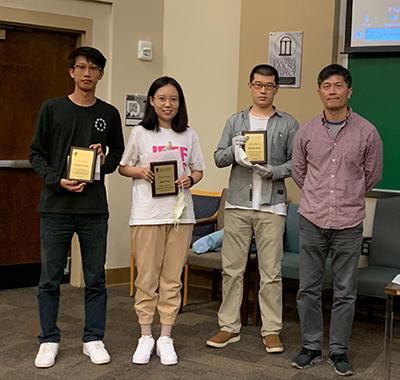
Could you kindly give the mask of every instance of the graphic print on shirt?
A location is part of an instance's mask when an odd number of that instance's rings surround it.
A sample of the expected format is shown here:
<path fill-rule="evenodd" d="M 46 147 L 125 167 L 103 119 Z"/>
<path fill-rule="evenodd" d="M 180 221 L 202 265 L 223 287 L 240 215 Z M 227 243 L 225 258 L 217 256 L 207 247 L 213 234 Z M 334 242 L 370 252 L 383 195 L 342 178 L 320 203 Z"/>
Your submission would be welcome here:
<path fill-rule="evenodd" d="M 94 126 L 99 132 L 104 132 L 107 126 L 107 125 L 106 121 L 102 118 L 96 118 Z"/>
<path fill-rule="evenodd" d="M 188 148 L 185 146 L 175 146 L 170 143 L 170 142 L 166 145 L 153 145 L 152 148 L 152 152 L 155 153 L 164 152 L 168 150 L 178 150 L 180 154 L 181 159 L 183 166 L 183 171 L 185 171 L 187 167 L 186 158 L 187 160 L 188 154 Z"/>

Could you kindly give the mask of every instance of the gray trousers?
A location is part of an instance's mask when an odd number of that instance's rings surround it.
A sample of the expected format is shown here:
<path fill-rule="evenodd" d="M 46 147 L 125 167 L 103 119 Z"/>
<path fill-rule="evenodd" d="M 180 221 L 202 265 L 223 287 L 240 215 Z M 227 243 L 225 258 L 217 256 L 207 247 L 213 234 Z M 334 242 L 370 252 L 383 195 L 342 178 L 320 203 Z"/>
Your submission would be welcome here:
<path fill-rule="evenodd" d="M 329 352 L 340 353 L 346 353 L 351 333 L 357 292 L 357 280 L 358 264 L 362 246 L 362 237 L 363 227 L 362 223 L 355 227 L 339 230 L 319 228 L 308 220 L 300 215 L 299 219 L 300 233 L 300 262 L 299 266 L 300 276 L 299 290 L 297 297 L 297 304 L 304 347 L 313 350 L 322 350 L 323 344 L 323 322 L 321 294 L 324 270 L 328 254 L 332 256 L 333 286 L 334 298 L 331 313 L 329 340 Z"/>

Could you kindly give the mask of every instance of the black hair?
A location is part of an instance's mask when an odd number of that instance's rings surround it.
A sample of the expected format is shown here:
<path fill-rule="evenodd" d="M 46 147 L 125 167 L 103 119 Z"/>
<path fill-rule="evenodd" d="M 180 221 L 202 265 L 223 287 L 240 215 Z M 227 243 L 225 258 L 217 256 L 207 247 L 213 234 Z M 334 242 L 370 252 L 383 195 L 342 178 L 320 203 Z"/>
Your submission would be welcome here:
<path fill-rule="evenodd" d="M 164 76 L 155 80 L 151 85 L 148 91 L 144 115 L 143 119 L 140 124 L 146 129 L 159 131 L 158 117 L 153 107 L 150 102 L 150 98 L 154 99 L 154 96 L 158 89 L 166 85 L 171 85 L 175 87 L 178 93 L 179 99 L 179 103 L 178 112 L 172 120 L 171 127 L 175 132 L 180 133 L 185 131 L 188 127 L 188 118 L 186 104 L 184 95 L 182 89 L 180 85 L 173 77 Z"/>
<path fill-rule="evenodd" d="M 76 62 L 76 58 L 79 56 L 84 56 L 88 61 L 92 62 L 96 65 L 102 70 L 103 72 L 106 64 L 106 59 L 102 53 L 98 50 L 92 47 L 86 46 L 81 46 L 83 47 L 79 47 L 71 52 L 68 57 L 68 63 L 70 68 L 74 68 Z"/>
<path fill-rule="evenodd" d="M 265 76 L 274 76 L 276 85 L 279 85 L 279 76 L 278 72 L 275 67 L 272 66 L 267 64 L 260 64 L 255 66 L 252 70 L 250 74 L 250 78 L 249 79 L 251 84 L 253 82 L 255 74 L 259 74 Z"/>
<path fill-rule="evenodd" d="M 322 69 L 319 74 L 317 79 L 318 87 L 320 87 L 322 83 L 323 82 L 328 78 L 333 75 L 337 75 L 342 76 L 344 80 L 348 87 L 349 88 L 353 87 L 352 86 L 352 77 L 349 71 L 344 67 L 338 64 L 330 64 Z"/>

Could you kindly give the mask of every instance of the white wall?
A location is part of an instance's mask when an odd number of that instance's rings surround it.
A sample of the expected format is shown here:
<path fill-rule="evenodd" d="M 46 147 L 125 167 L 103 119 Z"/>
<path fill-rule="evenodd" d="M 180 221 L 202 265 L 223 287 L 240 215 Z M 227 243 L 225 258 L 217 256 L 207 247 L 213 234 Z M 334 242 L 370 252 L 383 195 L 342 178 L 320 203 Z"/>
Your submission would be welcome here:
<path fill-rule="evenodd" d="M 175 77 L 179 81 L 183 88 L 187 102 L 190 126 L 196 131 L 199 136 L 207 167 L 202 182 L 197 185 L 198 188 L 210 190 L 220 190 L 227 185 L 227 177 L 230 169 L 216 169 L 213 159 L 213 153 L 219 140 L 226 120 L 232 113 L 236 112 L 238 84 L 241 0 L 203 0 L 199 1 L 177 0 L 165 0 L 164 19 L 164 41 L 163 74 Z"/>

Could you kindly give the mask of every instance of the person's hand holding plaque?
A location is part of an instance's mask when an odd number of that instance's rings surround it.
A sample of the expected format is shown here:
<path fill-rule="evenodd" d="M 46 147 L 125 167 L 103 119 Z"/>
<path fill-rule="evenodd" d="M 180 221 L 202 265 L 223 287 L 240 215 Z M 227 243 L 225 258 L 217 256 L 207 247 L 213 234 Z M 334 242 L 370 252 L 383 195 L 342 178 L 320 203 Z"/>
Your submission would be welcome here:
<path fill-rule="evenodd" d="M 176 184 L 179 188 L 188 189 L 194 185 L 194 181 L 193 177 L 189 176 L 185 174 L 186 175 L 181 176 L 177 181 L 175 181 Z"/>
<path fill-rule="evenodd" d="M 139 176 L 140 178 L 145 180 L 151 183 L 153 183 L 154 178 L 154 174 L 151 170 L 150 167 L 140 167 L 139 170 Z"/>
<path fill-rule="evenodd" d="M 248 139 L 248 137 L 243 135 L 239 135 L 234 137 L 233 137 L 232 141 L 232 145 L 235 149 L 238 145 L 238 147 L 244 147 Z"/>
<path fill-rule="evenodd" d="M 102 145 L 99 143 L 95 144 L 91 144 L 89 147 L 90 149 L 94 149 L 96 151 L 97 155 L 97 156 L 100 160 L 101 165 L 104 165 L 105 159 L 105 155 L 102 149 Z"/>
<path fill-rule="evenodd" d="M 236 162 L 240 165 L 246 167 L 252 167 L 252 166 L 251 162 L 247 159 L 247 156 L 244 150 L 244 147 L 248 139 L 248 137 L 243 135 L 239 135 L 232 138 L 232 145 L 234 157 Z"/>
<path fill-rule="evenodd" d="M 74 180 L 70 180 L 63 178 L 62 178 L 60 182 L 60 186 L 66 190 L 73 192 L 79 193 L 83 191 L 86 185 L 86 183 L 84 182 L 79 182 Z"/>

